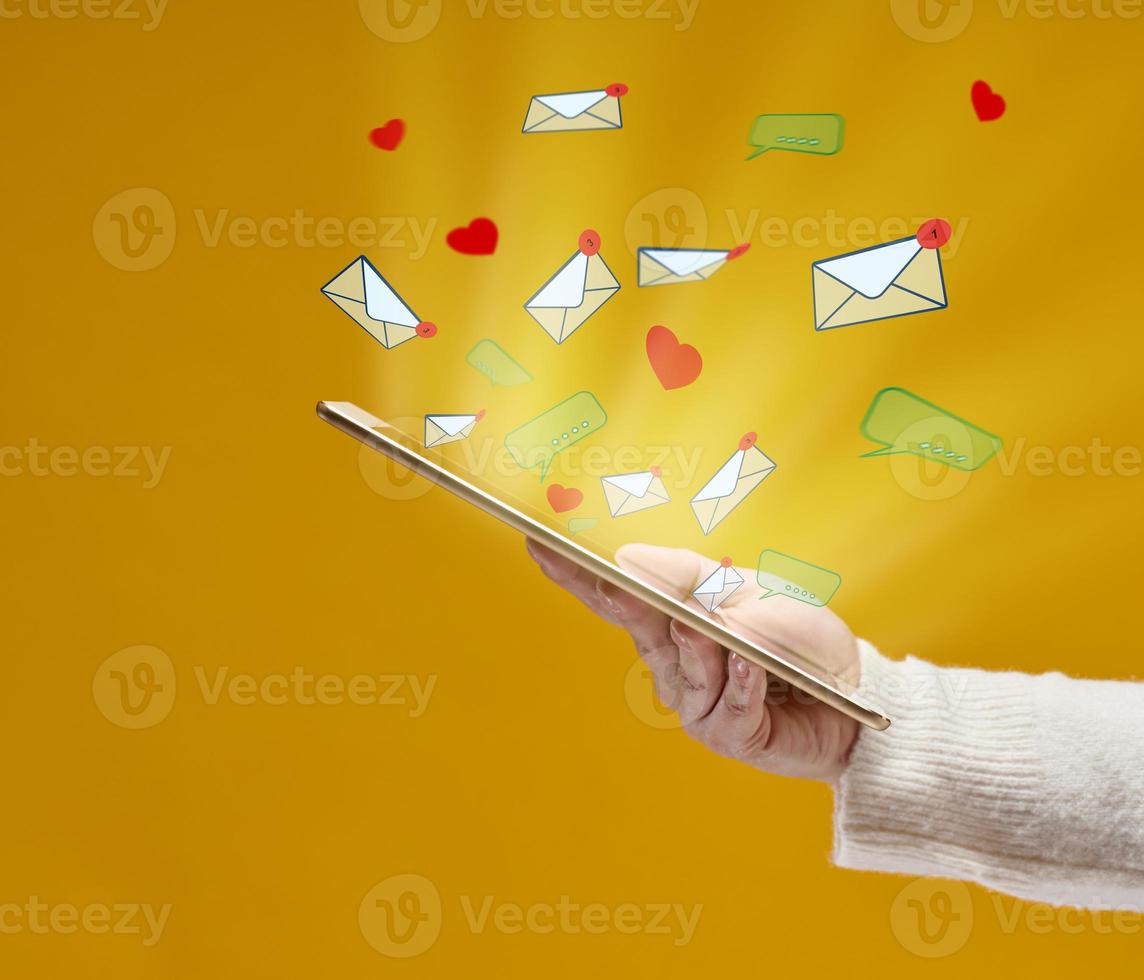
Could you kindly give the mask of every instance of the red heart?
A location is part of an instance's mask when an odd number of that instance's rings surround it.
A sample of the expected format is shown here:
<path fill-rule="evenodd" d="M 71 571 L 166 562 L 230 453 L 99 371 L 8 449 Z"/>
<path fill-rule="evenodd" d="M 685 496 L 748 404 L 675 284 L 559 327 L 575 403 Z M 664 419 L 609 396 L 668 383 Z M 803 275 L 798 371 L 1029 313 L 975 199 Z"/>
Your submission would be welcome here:
<path fill-rule="evenodd" d="M 692 346 L 680 343 L 672 331 L 663 326 L 655 325 L 649 331 L 646 338 L 646 348 L 649 361 L 661 384 L 665 390 L 681 388 L 693 383 L 699 376 L 702 370 L 702 359 L 698 351 Z"/>
<path fill-rule="evenodd" d="M 447 234 L 447 244 L 461 254 L 478 255 L 494 254 L 498 240 L 498 229 L 494 222 L 487 218 L 480 217 L 472 220 L 467 227 L 454 229 Z"/>
<path fill-rule="evenodd" d="M 405 133 L 405 125 L 402 119 L 392 119 L 385 126 L 372 130 L 370 134 L 370 140 L 376 147 L 388 151 L 394 151 L 401 142 Z"/>
<path fill-rule="evenodd" d="M 581 505 L 583 499 L 583 494 L 579 489 L 571 488 L 566 488 L 558 484 L 553 484 L 547 488 L 547 498 L 550 505 L 557 514 L 573 510 Z"/>
<path fill-rule="evenodd" d="M 971 96 L 974 108 L 979 120 L 984 122 L 996 120 L 1002 116 L 1006 109 L 1006 103 L 1004 98 L 998 94 L 994 93 L 990 86 L 984 81 L 976 81 L 972 87 Z"/>

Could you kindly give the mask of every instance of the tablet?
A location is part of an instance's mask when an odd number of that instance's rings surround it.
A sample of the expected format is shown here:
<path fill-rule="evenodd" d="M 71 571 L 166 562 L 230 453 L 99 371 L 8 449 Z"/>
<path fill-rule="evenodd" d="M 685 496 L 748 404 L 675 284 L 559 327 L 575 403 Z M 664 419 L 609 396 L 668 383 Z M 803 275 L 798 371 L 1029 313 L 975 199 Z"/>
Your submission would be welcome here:
<path fill-rule="evenodd" d="M 716 619 L 634 576 L 605 556 L 583 546 L 455 473 L 443 458 L 434 458 L 417 446 L 402 431 L 349 402 L 322 402 L 316 406 L 319 417 L 373 450 L 494 517 L 601 578 L 636 597 L 798 689 L 871 728 L 884 731 L 891 722 L 881 711 L 861 700 L 849 684 L 791 650 L 770 642 L 765 645 L 734 633 Z"/>

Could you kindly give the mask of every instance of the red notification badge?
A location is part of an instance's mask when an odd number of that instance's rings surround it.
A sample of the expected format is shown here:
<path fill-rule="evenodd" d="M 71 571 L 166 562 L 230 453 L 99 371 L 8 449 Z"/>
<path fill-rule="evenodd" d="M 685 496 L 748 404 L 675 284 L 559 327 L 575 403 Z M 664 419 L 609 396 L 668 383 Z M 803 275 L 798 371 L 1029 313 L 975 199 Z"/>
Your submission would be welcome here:
<path fill-rule="evenodd" d="M 596 231 L 589 229 L 583 232 L 579 238 L 579 250 L 584 254 L 588 256 L 596 255 L 600 249 L 600 237 Z"/>
<path fill-rule="evenodd" d="M 950 239 L 952 232 L 950 223 L 942 219 L 931 219 L 923 224 L 916 233 L 917 242 L 924 248 L 936 249 L 945 245 Z"/>

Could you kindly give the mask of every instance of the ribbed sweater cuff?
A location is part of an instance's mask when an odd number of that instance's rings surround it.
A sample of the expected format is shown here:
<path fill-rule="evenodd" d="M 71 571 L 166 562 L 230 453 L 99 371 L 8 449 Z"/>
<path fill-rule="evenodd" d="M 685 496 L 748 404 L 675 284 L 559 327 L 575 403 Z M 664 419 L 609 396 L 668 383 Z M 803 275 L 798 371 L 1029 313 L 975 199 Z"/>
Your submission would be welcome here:
<path fill-rule="evenodd" d="M 887 732 L 861 731 L 846 771 L 836 785 L 834 859 L 840 867 L 974 881 L 1021 898 L 1061 905 L 1144 910 L 1144 813 L 1140 790 L 1144 761 L 1141 721 L 1144 716 L 1144 689 L 1141 685 L 937 667 L 918 660 L 890 661 L 862 641 L 860 694 L 887 713 L 894 723 Z"/>
<path fill-rule="evenodd" d="M 940 668 L 912 658 L 899 662 L 889 661 L 863 640 L 860 693 L 891 716 L 893 723 L 887 732 L 862 731 L 853 750 L 849 766 L 836 788 L 834 861 L 841 867 L 996 882 L 1008 879 L 1015 889 L 1029 862 L 1037 860 L 1038 797 L 1042 784 L 1029 682 L 1027 675 Z"/>

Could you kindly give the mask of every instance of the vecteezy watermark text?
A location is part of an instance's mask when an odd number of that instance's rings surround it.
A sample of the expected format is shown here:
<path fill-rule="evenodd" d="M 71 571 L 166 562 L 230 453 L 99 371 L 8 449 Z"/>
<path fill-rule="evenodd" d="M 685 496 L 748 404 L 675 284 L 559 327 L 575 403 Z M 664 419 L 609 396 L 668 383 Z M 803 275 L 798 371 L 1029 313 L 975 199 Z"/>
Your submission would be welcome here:
<path fill-rule="evenodd" d="M 157 449 L 149 446 L 91 446 L 80 449 L 72 446 L 45 446 L 32 436 L 24 446 L 0 446 L 0 477 L 12 478 L 24 476 L 39 478 L 52 477 L 71 478 L 81 476 L 104 478 L 142 480 L 143 489 L 150 490 L 157 486 L 164 475 L 173 448 L 168 446 Z"/>
<path fill-rule="evenodd" d="M 50 20 L 73 20 L 79 18 L 94 20 L 136 21 L 141 22 L 143 32 L 152 32 L 160 25 L 170 0 L 0 0 L 0 19 L 14 20 L 24 18 L 43 21 Z"/>
<path fill-rule="evenodd" d="M 565 894 L 551 902 L 520 903 L 498 900 L 495 895 L 462 895 L 458 898 L 462 922 L 470 935 L 479 936 L 494 932 L 503 936 L 530 935 L 602 935 L 608 933 L 630 936 L 668 937 L 675 947 L 686 946 L 694 937 L 703 908 L 702 904 L 628 902 L 612 905 L 600 902 L 582 903 Z M 444 906 L 436 885 L 420 874 L 399 874 L 377 883 L 361 900 L 357 918 L 362 935 L 373 948 L 389 957 L 406 958 L 422 954 L 437 941 L 444 921 Z"/>
<path fill-rule="evenodd" d="M 151 947 L 160 942 L 172 909 L 170 903 L 157 906 L 147 903 L 92 903 L 81 906 L 71 903 L 47 903 L 34 895 L 21 902 L 0 903 L 0 935 L 70 935 L 81 932 L 92 935 L 140 936 L 144 947 Z"/>

